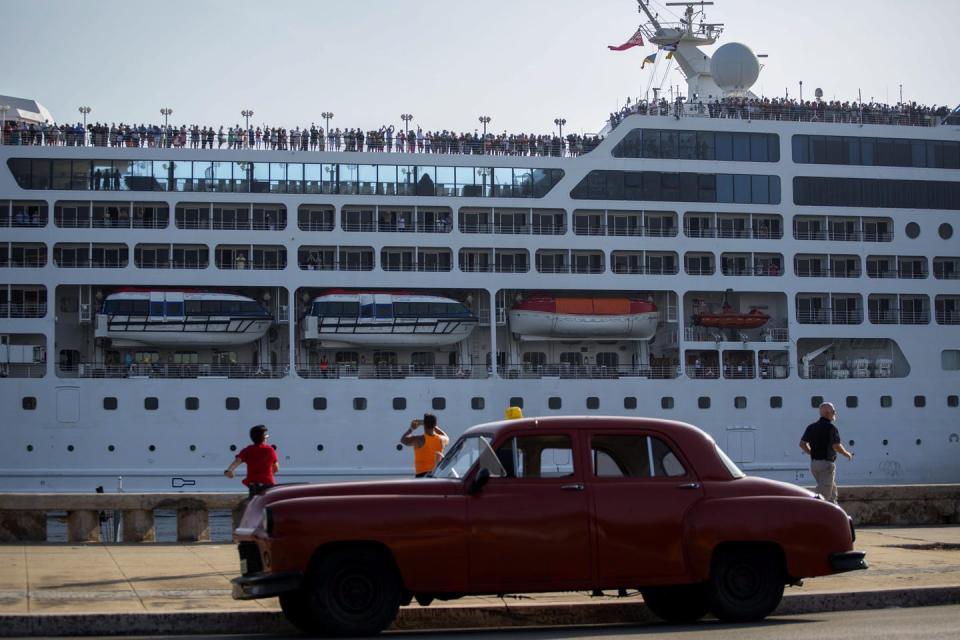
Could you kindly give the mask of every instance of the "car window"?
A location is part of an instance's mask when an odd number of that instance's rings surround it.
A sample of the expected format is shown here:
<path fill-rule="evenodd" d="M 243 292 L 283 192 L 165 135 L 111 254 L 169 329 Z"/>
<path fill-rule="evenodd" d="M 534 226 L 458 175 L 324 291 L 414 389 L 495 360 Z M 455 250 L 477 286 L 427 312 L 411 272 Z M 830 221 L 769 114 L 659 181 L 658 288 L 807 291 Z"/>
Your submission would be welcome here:
<path fill-rule="evenodd" d="M 521 478 L 546 478 L 567 477 L 575 473 L 571 438 L 566 435 L 515 436 L 496 450 L 496 457 L 508 477 Z"/>
<path fill-rule="evenodd" d="M 601 477 L 643 478 L 650 477 L 678 477 L 686 475 L 686 469 L 670 446 L 658 438 L 642 435 L 596 435 L 591 437 L 591 458 L 594 476 Z"/>
<path fill-rule="evenodd" d="M 465 476 L 472 466 L 479 461 L 480 465 L 489 469 L 492 475 L 506 475 L 490 448 L 488 435 L 462 437 L 444 456 L 437 465 L 432 473 L 432 477 L 449 478 L 459 478 Z"/>

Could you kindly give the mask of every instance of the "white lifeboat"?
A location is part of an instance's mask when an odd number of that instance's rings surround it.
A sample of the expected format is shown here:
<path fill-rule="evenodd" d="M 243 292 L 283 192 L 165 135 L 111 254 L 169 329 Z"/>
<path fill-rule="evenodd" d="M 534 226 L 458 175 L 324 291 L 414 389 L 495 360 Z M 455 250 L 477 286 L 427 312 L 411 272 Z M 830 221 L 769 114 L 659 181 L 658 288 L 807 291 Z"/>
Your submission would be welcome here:
<path fill-rule="evenodd" d="M 218 346 L 230 346 L 246 344 L 260 339 L 267 333 L 273 321 L 269 312 L 253 299 L 239 295 L 203 292 L 192 293 L 172 291 L 136 291 L 110 294 L 105 299 L 96 317 L 95 338 L 109 339 L 113 346 L 122 347 L 149 346 L 157 347 Z"/>
<path fill-rule="evenodd" d="M 370 347 L 404 347 L 443 346 L 455 344 L 467 338 L 478 323 L 478 318 L 460 302 L 445 297 L 386 293 L 360 293 L 347 292 L 328 294 L 315 298 L 303 322 L 303 339 L 319 341 L 321 347 L 361 346 Z"/>
<path fill-rule="evenodd" d="M 656 305 L 652 302 L 623 298 L 601 297 L 568 297 L 539 296 L 517 303 L 509 312 L 510 329 L 523 341 L 562 340 L 647 340 L 653 336 L 657 328 L 658 316 Z"/>

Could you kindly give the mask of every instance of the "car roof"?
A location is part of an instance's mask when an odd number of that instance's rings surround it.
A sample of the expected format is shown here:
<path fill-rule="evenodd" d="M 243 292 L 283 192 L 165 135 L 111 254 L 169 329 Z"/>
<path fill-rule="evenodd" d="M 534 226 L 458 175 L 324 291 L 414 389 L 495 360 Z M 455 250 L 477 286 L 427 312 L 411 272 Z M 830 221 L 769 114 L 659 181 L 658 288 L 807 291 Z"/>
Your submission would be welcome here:
<path fill-rule="evenodd" d="M 531 417 L 478 424 L 466 430 L 464 436 L 486 434 L 497 440 L 517 432 L 528 434 L 532 431 L 554 428 L 589 432 L 620 431 L 636 430 L 657 433 L 674 442 L 694 465 L 700 478 L 711 477 L 729 479 L 730 475 L 717 454 L 715 442 L 711 436 L 694 425 L 677 421 L 646 417 L 604 416 L 565 416 Z"/>

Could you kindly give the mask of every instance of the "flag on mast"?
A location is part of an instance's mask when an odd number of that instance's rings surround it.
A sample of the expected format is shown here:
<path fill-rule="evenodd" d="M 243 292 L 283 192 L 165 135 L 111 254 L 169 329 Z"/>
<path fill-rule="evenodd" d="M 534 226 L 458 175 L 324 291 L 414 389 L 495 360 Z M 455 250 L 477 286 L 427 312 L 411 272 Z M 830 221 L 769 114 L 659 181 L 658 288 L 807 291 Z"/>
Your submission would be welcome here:
<path fill-rule="evenodd" d="M 653 64 L 655 62 L 657 54 L 656 52 L 650 54 L 644 58 L 641 65 L 642 70 L 646 64 L 649 63 Z"/>
<path fill-rule="evenodd" d="M 623 51 L 635 46 L 641 46 L 644 44 L 642 36 L 642 31 L 639 27 L 634 35 L 629 38 L 626 42 L 618 46 L 608 45 L 608 50 L 619 51 Z"/>

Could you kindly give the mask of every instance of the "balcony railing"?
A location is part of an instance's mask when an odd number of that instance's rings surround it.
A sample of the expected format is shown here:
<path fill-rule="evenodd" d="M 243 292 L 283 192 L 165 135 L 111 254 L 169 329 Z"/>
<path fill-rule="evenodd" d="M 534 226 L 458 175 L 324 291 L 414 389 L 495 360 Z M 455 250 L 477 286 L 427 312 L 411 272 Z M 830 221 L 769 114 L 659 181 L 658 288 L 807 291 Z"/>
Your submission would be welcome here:
<path fill-rule="evenodd" d="M 516 235 L 564 235 L 566 232 L 566 225 L 562 224 L 541 224 L 526 225 L 494 223 L 461 223 L 459 227 L 461 233 L 474 234 L 493 234 Z"/>
<path fill-rule="evenodd" d="M 301 364 L 296 367 L 297 374 L 302 378 L 315 379 L 335 379 L 348 378 L 371 379 L 400 379 L 412 377 L 419 377 L 439 379 L 480 379 L 489 377 L 489 367 L 468 365 L 459 366 L 439 365 L 357 364 L 307 365 Z"/>
<path fill-rule="evenodd" d="M 935 314 L 937 324 L 946 325 L 956 325 L 960 324 L 960 311 L 953 311 L 937 310 Z"/>
<path fill-rule="evenodd" d="M 168 363 L 137 363 L 125 364 L 95 362 L 73 365 L 58 365 L 57 372 L 60 377 L 83 378 L 135 378 L 168 379 L 215 378 L 272 379 L 281 378 L 287 375 L 289 368 L 286 364 L 270 365 L 259 365 L 204 363 L 174 364 Z"/>
<path fill-rule="evenodd" d="M 47 307 L 46 303 L 0 303 L 0 317 L 5 318 L 43 318 L 46 314 Z"/>
<path fill-rule="evenodd" d="M 671 379 L 678 377 L 677 368 L 673 366 L 664 367 L 660 366 L 632 366 L 628 365 L 610 366 L 591 364 L 582 364 L 558 363 L 537 365 L 520 363 L 498 366 L 498 373 L 501 377 L 509 379 L 531 379 L 550 378 L 573 379 L 606 379 L 629 378 Z"/>
<path fill-rule="evenodd" d="M 695 325 L 685 325 L 684 330 L 684 340 L 690 342 L 789 342 L 789 329 L 785 326 L 769 326 L 753 329 L 726 329 L 706 327 Z"/>
<path fill-rule="evenodd" d="M 883 233 L 862 231 L 845 231 L 841 232 L 835 231 L 801 231 L 794 229 L 793 235 L 796 240 L 807 240 L 822 241 L 826 240 L 837 241 L 887 242 L 892 241 L 893 234 L 888 232 Z"/>
<path fill-rule="evenodd" d="M 819 324 L 852 325 L 861 324 L 863 321 L 863 314 L 862 310 L 836 310 L 828 308 L 808 310 L 797 311 L 797 321 L 801 324 Z"/>

